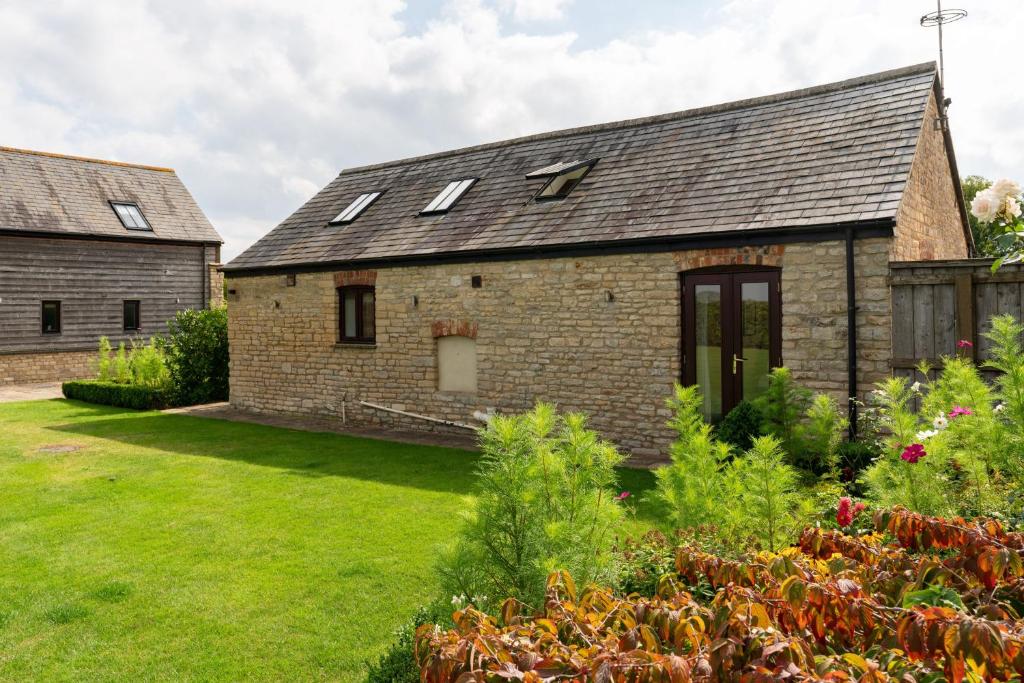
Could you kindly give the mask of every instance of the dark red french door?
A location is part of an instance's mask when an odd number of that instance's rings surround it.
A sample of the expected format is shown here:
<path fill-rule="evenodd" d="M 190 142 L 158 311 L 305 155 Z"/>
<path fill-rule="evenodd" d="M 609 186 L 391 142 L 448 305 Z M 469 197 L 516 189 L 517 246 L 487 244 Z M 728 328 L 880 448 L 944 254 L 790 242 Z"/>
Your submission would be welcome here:
<path fill-rule="evenodd" d="M 703 272 L 682 275 L 683 309 L 683 382 L 688 385 L 697 384 L 703 393 L 705 416 L 712 421 L 718 421 L 742 400 L 755 398 L 765 391 L 770 369 L 781 365 L 781 296 L 778 270 L 745 270 L 728 272 Z"/>

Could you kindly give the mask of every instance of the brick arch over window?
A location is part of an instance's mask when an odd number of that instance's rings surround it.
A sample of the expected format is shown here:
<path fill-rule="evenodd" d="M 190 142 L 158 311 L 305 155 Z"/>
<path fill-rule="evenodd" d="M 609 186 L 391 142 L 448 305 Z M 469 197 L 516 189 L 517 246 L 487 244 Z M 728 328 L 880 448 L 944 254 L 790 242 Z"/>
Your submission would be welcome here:
<path fill-rule="evenodd" d="M 353 271 L 343 271 L 334 273 L 334 277 L 335 287 L 358 286 L 374 286 L 376 281 L 377 271 L 373 270 L 357 270 Z"/>
<path fill-rule="evenodd" d="M 478 323 L 470 320 L 450 320 L 438 320 L 433 322 L 431 326 L 432 337 L 437 338 L 453 336 L 461 336 L 476 340 L 478 332 Z"/>
<path fill-rule="evenodd" d="M 782 267 L 785 245 L 765 245 L 729 248 L 715 248 L 674 252 L 673 257 L 677 264 L 680 271 L 685 271 L 718 266 L 735 266 L 740 265 Z"/>

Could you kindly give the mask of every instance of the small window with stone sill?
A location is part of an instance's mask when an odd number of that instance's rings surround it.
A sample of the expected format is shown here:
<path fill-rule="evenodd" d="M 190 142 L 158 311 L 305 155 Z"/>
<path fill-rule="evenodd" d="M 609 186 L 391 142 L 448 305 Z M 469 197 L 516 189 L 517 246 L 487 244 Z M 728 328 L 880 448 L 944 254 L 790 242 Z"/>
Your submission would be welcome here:
<path fill-rule="evenodd" d="M 375 305 L 375 289 L 371 286 L 345 286 L 337 288 L 339 305 L 339 343 L 354 344 L 372 344 L 376 342 Z"/>

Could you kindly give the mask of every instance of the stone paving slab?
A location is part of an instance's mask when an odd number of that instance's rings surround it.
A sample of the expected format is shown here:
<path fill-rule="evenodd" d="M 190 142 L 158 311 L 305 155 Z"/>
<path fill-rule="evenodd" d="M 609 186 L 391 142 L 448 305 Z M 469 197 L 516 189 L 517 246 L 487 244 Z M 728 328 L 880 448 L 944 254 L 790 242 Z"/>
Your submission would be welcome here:
<path fill-rule="evenodd" d="M 446 433 L 416 432 L 392 430 L 380 428 L 359 428 L 343 424 L 340 419 L 331 419 L 305 416 L 299 417 L 251 413 L 234 408 L 227 402 L 168 409 L 162 412 L 173 414 L 180 414 L 198 417 L 243 422 L 304 431 L 334 433 L 404 443 L 455 448 L 466 450 L 477 450 L 476 436 L 472 433 L 461 435 Z"/>
<path fill-rule="evenodd" d="M 47 400 L 63 397 L 60 383 L 42 383 L 39 384 L 0 385 L 0 403 L 34 400 Z"/>

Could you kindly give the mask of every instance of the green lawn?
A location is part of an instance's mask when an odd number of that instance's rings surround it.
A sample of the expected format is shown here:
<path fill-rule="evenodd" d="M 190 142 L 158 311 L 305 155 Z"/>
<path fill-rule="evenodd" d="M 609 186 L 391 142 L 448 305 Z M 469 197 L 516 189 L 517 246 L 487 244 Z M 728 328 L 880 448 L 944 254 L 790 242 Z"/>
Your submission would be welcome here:
<path fill-rule="evenodd" d="M 0 404 L 0 680 L 360 680 L 367 660 L 389 644 L 392 631 L 435 593 L 432 565 L 436 547 L 454 532 L 472 489 L 474 453 L 156 413 L 124 411 L 64 401 Z M 648 472 L 623 470 L 622 487 L 638 493 L 652 485 Z M 633 533 L 651 525 L 644 505 L 625 530 Z"/>

